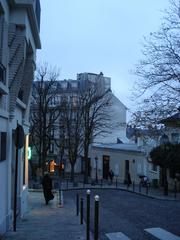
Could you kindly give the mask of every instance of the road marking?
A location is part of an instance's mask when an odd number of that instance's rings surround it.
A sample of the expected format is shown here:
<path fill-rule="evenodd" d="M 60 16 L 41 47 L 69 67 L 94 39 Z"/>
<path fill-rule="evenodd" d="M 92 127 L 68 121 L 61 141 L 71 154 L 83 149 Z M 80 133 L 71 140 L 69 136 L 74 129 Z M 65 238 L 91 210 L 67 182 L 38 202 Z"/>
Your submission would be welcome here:
<path fill-rule="evenodd" d="M 146 228 L 148 229 L 143 229 L 146 231 L 157 238 L 161 240 L 180 240 L 180 237 L 169 232 L 161 228 Z"/>
<path fill-rule="evenodd" d="M 126 236 L 126 235 L 121 232 L 113 232 L 115 233 L 110 233 L 104 234 L 111 240 L 132 240 Z"/>

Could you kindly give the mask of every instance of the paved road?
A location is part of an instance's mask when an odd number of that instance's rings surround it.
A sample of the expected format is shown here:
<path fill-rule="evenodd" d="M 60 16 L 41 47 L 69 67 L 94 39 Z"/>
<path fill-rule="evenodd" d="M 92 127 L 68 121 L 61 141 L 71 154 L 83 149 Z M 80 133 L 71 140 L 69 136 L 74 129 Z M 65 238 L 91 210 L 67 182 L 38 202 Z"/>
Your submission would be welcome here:
<path fill-rule="evenodd" d="M 93 233 L 93 226 L 94 204 L 93 198 L 96 193 L 100 196 L 100 240 L 108 240 L 106 233 L 121 232 L 133 240 L 157 240 L 157 238 L 148 233 L 143 229 L 152 228 L 161 228 L 178 236 L 180 236 L 180 202 L 178 201 L 159 200 L 150 198 L 136 194 L 127 191 L 113 190 L 92 190 L 91 193 L 91 230 Z M 65 191 L 64 194 L 64 198 L 74 198 L 75 201 L 76 191 Z M 85 199 L 85 190 L 79 192 Z"/>

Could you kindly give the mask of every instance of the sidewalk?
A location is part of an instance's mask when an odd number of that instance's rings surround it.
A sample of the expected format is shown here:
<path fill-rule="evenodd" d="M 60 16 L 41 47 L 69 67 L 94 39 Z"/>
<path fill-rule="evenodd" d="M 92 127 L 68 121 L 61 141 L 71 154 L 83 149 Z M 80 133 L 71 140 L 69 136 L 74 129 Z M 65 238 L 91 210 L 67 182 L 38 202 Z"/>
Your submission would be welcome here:
<path fill-rule="evenodd" d="M 86 236 L 85 225 L 80 225 L 80 221 L 78 216 L 76 216 L 75 202 L 72 200 L 65 200 L 63 207 L 58 207 L 58 199 L 56 193 L 54 200 L 45 205 L 42 191 L 36 192 L 38 191 L 30 191 L 29 194 L 29 210 L 26 216 L 22 219 L 17 219 L 17 231 L 15 232 L 11 231 L 6 233 L 2 240 L 37 240 L 56 239 L 65 240 L 69 239 L 74 240 L 84 240 Z"/>

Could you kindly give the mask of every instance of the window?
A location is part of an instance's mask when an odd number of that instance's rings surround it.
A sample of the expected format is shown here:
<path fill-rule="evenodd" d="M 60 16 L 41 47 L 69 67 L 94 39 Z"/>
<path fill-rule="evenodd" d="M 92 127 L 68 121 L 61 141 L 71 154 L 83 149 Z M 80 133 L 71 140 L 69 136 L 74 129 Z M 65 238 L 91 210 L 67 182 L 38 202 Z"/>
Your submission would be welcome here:
<path fill-rule="evenodd" d="M 5 68 L 0 62 L 0 83 L 1 81 L 4 85 L 5 83 Z"/>
<path fill-rule="evenodd" d="M 6 149 L 7 137 L 7 133 L 5 132 L 1 132 L 0 135 L 0 161 L 2 161 L 6 160 Z"/>
<path fill-rule="evenodd" d="M 157 173 L 157 165 L 153 164 L 152 165 L 152 171 L 156 171 Z"/>
<path fill-rule="evenodd" d="M 61 86 L 63 89 L 67 89 L 67 82 L 63 82 L 62 81 Z"/>
<path fill-rule="evenodd" d="M 49 153 L 54 153 L 54 143 L 51 143 L 50 146 Z"/>
<path fill-rule="evenodd" d="M 77 82 L 71 82 L 71 87 L 73 88 L 77 88 Z"/>
<path fill-rule="evenodd" d="M 23 101 L 23 90 L 20 89 L 18 94 L 18 98 L 22 101 Z"/>
<path fill-rule="evenodd" d="M 54 129 L 51 129 L 51 137 L 54 137 Z"/>

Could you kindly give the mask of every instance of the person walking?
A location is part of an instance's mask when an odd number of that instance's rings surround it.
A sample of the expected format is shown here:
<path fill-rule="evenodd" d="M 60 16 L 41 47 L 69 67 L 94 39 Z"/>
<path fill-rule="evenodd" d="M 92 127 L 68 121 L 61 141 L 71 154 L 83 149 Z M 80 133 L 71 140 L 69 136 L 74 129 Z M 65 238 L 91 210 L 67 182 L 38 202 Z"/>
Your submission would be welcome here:
<path fill-rule="evenodd" d="M 54 198 L 54 196 L 52 192 L 52 180 L 48 172 L 45 172 L 42 180 L 43 192 L 46 204 L 47 206 L 48 204 L 48 202 Z"/>
<path fill-rule="evenodd" d="M 127 186 L 129 187 L 132 183 L 130 173 L 128 171 L 127 178 Z"/>
<path fill-rule="evenodd" d="M 114 176 L 114 173 L 112 169 L 109 171 L 109 176 L 111 183 L 112 184 Z"/>

